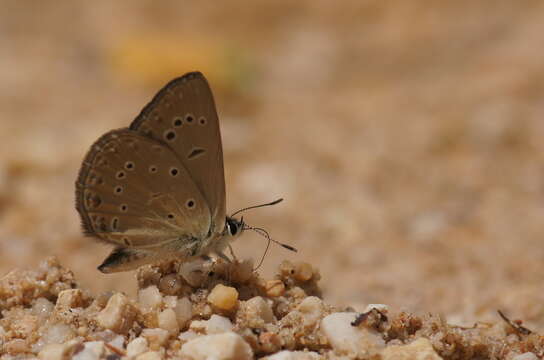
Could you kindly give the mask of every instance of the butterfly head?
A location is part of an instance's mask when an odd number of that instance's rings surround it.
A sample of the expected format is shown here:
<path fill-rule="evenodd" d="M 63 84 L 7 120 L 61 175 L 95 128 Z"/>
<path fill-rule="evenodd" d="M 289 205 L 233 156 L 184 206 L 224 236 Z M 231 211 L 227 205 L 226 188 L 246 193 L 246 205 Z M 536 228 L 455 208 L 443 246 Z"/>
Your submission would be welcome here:
<path fill-rule="evenodd" d="M 233 238 L 233 239 L 237 237 L 246 229 L 246 225 L 243 220 L 243 217 L 239 220 L 233 217 L 227 217 L 226 220 L 225 229 L 226 235 L 227 235 Z"/>

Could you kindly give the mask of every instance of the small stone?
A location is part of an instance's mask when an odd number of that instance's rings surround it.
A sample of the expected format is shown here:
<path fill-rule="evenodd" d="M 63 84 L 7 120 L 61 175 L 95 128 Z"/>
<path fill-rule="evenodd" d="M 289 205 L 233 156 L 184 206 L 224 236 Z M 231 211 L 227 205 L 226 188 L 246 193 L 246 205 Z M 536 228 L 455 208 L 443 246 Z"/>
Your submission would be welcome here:
<path fill-rule="evenodd" d="M 254 265 L 252 259 L 245 259 L 239 263 L 235 263 L 231 271 L 230 275 L 232 281 L 236 283 L 241 284 L 245 283 L 250 280 L 253 275 L 253 271 Z"/>
<path fill-rule="evenodd" d="M 209 261 L 199 258 L 192 261 L 184 262 L 180 267 L 179 273 L 188 284 L 193 287 L 198 287 L 202 285 L 208 278 L 206 268 L 209 267 Z"/>
<path fill-rule="evenodd" d="M 177 303 L 178 297 L 176 296 L 167 296 L 163 297 L 163 302 L 165 307 L 175 309 Z"/>
<path fill-rule="evenodd" d="M 123 336 L 119 335 L 118 335 L 108 342 L 108 344 L 118 349 L 123 349 L 125 340 Z"/>
<path fill-rule="evenodd" d="M 190 300 L 186 297 L 178 299 L 174 310 L 175 312 L 177 321 L 180 328 L 184 328 L 189 320 L 192 318 L 192 304 Z"/>
<path fill-rule="evenodd" d="M 294 275 L 293 275 L 296 280 L 303 282 L 305 282 L 309 280 L 313 277 L 313 267 L 309 264 L 305 262 L 300 262 L 295 265 L 294 271 Z"/>
<path fill-rule="evenodd" d="M 169 274 L 163 277 L 162 277 L 159 283 L 159 289 L 161 293 L 168 295 L 175 295 L 181 290 L 183 286 L 183 282 L 181 278 L 176 274 Z"/>
<path fill-rule="evenodd" d="M 35 332 L 39 325 L 38 320 L 40 319 L 36 316 L 28 314 L 23 314 L 20 318 L 16 319 L 11 325 L 11 329 L 17 337 L 24 338 L 28 338 L 34 332 Z"/>
<path fill-rule="evenodd" d="M 54 308 L 54 305 L 48 300 L 42 297 L 38 298 L 38 300 L 37 298 L 32 306 L 31 313 L 36 316 L 43 319 L 44 318 L 49 317 Z"/>
<path fill-rule="evenodd" d="M 351 323 L 356 317 L 356 313 L 338 312 L 326 316 L 321 322 L 321 328 L 335 351 L 340 354 L 356 354 L 357 356 L 364 357 L 377 351 L 382 349 L 386 344 L 378 332 L 370 329 L 352 326 Z"/>
<path fill-rule="evenodd" d="M 124 333 L 129 330 L 132 326 L 135 315 L 135 311 L 126 296 L 120 293 L 115 293 L 108 301 L 106 306 L 96 317 L 98 324 L 104 328 L 111 330 L 118 333 Z"/>
<path fill-rule="evenodd" d="M 139 290 L 138 295 L 138 301 L 141 308 L 143 312 L 149 312 L 155 309 L 159 309 L 162 304 L 162 296 L 159 290 L 156 285 L 152 285 L 148 287 Z"/>
<path fill-rule="evenodd" d="M 157 328 L 151 329 L 147 328 L 142 331 L 141 336 L 148 340 L 149 348 L 152 350 L 158 350 L 165 344 L 169 337 L 169 332 L 163 329 Z"/>
<path fill-rule="evenodd" d="M 268 280 L 265 285 L 265 291 L 268 297 L 275 297 L 282 296 L 285 292 L 285 287 L 284 283 L 280 280 Z"/>
<path fill-rule="evenodd" d="M 531 352 L 525 352 L 525 353 L 517 355 L 512 358 L 512 360 L 536 360 L 540 359 L 533 353 Z"/>
<path fill-rule="evenodd" d="M 250 317 L 257 317 L 261 319 L 266 323 L 270 323 L 275 321 L 274 313 L 273 313 L 271 305 L 263 298 L 259 296 L 257 296 L 248 300 L 243 304 Z"/>
<path fill-rule="evenodd" d="M 263 351 L 267 353 L 273 353 L 278 351 L 284 345 L 279 335 L 273 332 L 262 332 L 259 336 L 259 342 Z"/>
<path fill-rule="evenodd" d="M 314 352 L 296 351 L 290 351 L 284 350 L 272 355 L 265 358 L 267 360 L 317 360 L 321 359 L 320 355 Z"/>
<path fill-rule="evenodd" d="M 75 308 L 83 306 L 83 292 L 79 289 L 68 289 L 60 292 L 57 299 L 55 306 L 56 309 L 69 308 Z"/>
<path fill-rule="evenodd" d="M 75 334 L 73 330 L 70 326 L 63 323 L 58 323 L 47 327 L 40 340 L 44 345 L 49 344 L 61 344 L 66 342 L 74 338 Z"/>
<path fill-rule="evenodd" d="M 76 340 L 72 340 L 63 344 L 50 344 L 45 346 L 38 354 L 38 358 L 44 360 L 64 360 L 70 358 L 77 348 L 80 343 Z"/>
<path fill-rule="evenodd" d="M 64 346 L 61 344 L 50 344 L 46 346 L 38 353 L 38 358 L 44 360 L 63 360 L 66 355 Z"/>
<path fill-rule="evenodd" d="M 190 326 L 190 329 L 196 331 L 200 332 L 205 331 L 208 335 L 212 334 L 216 334 L 228 332 L 232 330 L 233 326 L 231 322 L 228 318 L 214 314 L 206 321 L 193 321 Z"/>
<path fill-rule="evenodd" d="M 179 327 L 175 311 L 170 308 L 167 308 L 159 313 L 158 317 L 158 321 L 159 327 L 163 329 L 168 331 L 169 333 L 177 335 L 179 331 Z"/>
<path fill-rule="evenodd" d="M 221 334 L 202 336 L 189 341 L 182 346 L 180 353 L 194 360 L 205 360 L 209 359 L 220 360 L 248 360 L 253 359 L 253 353 L 251 348 L 247 342 L 239 335 L 231 332 Z"/>
<path fill-rule="evenodd" d="M 236 307 L 238 300 L 238 292 L 235 288 L 222 285 L 223 284 L 219 284 L 214 287 L 210 293 L 207 298 L 208 302 L 214 306 L 219 309 L 228 311 L 233 309 Z"/>
<path fill-rule="evenodd" d="M 298 305 L 297 309 L 303 316 L 304 327 L 314 327 L 323 316 L 324 312 L 324 306 L 322 300 L 314 296 L 308 296 Z"/>
<path fill-rule="evenodd" d="M 425 338 L 420 338 L 407 345 L 393 345 L 389 346 L 383 350 L 381 354 L 383 360 L 441 360 L 442 358 L 436 353 L 429 340 Z"/>
<path fill-rule="evenodd" d="M 98 360 L 104 355 L 105 349 L 104 343 L 101 341 L 92 341 L 83 343 L 83 350 L 76 353 L 73 357 L 74 360 Z"/>
<path fill-rule="evenodd" d="M 161 360 L 162 358 L 162 357 L 159 352 L 153 351 L 148 351 L 139 355 L 134 359 L 138 360 Z"/>
<path fill-rule="evenodd" d="M 127 356 L 131 357 L 139 355 L 147 351 L 148 351 L 148 342 L 145 338 L 141 337 L 138 337 L 133 340 L 127 345 Z"/>
<path fill-rule="evenodd" d="M 3 349 L 7 354 L 14 355 L 29 352 L 30 349 L 29 349 L 25 340 L 21 339 L 13 339 L 4 344 Z"/>
<path fill-rule="evenodd" d="M 187 330 L 189 331 L 182 332 L 178 337 L 179 340 L 183 342 L 187 342 L 187 341 L 191 340 L 200 336 L 199 334 L 192 330 Z"/>
<path fill-rule="evenodd" d="M 374 309 L 375 309 L 385 314 L 386 313 L 388 312 L 388 306 L 384 304 L 370 304 L 365 308 L 366 309 L 362 312 L 365 313 L 372 311 Z"/>

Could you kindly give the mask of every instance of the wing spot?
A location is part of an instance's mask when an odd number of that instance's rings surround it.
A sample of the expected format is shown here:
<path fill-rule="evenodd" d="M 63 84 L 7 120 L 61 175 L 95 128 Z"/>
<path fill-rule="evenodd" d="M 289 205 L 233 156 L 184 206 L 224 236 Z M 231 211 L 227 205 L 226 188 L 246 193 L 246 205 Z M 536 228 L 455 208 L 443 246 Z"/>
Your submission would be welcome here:
<path fill-rule="evenodd" d="M 189 199 L 186 203 L 186 207 L 189 209 L 193 209 L 195 206 L 195 201 L 193 199 Z"/>
<path fill-rule="evenodd" d="M 207 119 L 205 117 L 201 117 L 199 120 L 199 124 L 203 126 L 205 126 L 207 123 Z"/>
<path fill-rule="evenodd" d="M 116 173 L 116 177 L 117 179 L 121 179 L 125 178 L 125 174 L 126 175 L 124 171 L 119 171 Z"/>
<path fill-rule="evenodd" d="M 101 218 L 97 218 L 96 222 L 96 226 L 101 232 L 105 232 L 109 229 L 107 229 L 106 221 L 105 217 L 99 217 Z"/>
<path fill-rule="evenodd" d="M 120 207 L 120 211 L 122 212 L 126 212 L 128 209 L 128 205 L 124 204 L 123 203 Z"/>
<path fill-rule="evenodd" d="M 152 173 L 156 173 L 158 169 L 156 165 L 151 165 L 149 168 L 149 172 Z"/>
<path fill-rule="evenodd" d="M 119 219 L 116 217 L 115 216 L 112 220 L 111 226 L 112 230 L 117 230 L 118 228 Z"/>
<path fill-rule="evenodd" d="M 130 161 L 125 162 L 125 166 L 124 164 L 125 169 L 130 170 L 134 170 L 135 166 L 134 162 Z"/>
<path fill-rule="evenodd" d="M 164 136 L 164 137 L 167 141 L 171 141 L 175 140 L 176 136 L 176 132 L 173 130 L 172 129 L 165 131 Z"/>
<path fill-rule="evenodd" d="M 88 177 L 85 184 L 93 186 L 103 184 L 103 179 L 97 173 L 91 172 Z"/>
<path fill-rule="evenodd" d="M 193 148 L 188 156 L 188 159 L 192 159 L 201 155 L 205 153 L 206 151 L 205 149 L 201 148 Z"/>
<path fill-rule="evenodd" d="M 177 168 L 173 167 L 171 168 L 170 169 L 170 174 L 172 177 L 176 177 L 179 173 L 179 170 Z"/>
<path fill-rule="evenodd" d="M 162 119 L 159 115 L 155 115 L 153 118 L 155 122 L 159 124 L 162 123 Z"/>
<path fill-rule="evenodd" d="M 114 194 L 117 195 L 118 195 L 122 194 L 123 190 L 123 187 L 119 185 L 118 187 L 117 185 L 114 189 Z"/>
<path fill-rule="evenodd" d="M 167 215 L 168 219 L 174 219 L 174 215 L 170 213 L 170 214 Z"/>
<path fill-rule="evenodd" d="M 188 123 L 192 123 L 194 119 L 193 115 L 191 114 L 187 114 L 185 118 L 185 119 Z"/>
<path fill-rule="evenodd" d="M 87 196 L 86 201 L 87 199 L 87 207 L 90 209 L 95 209 L 99 207 L 102 203 L 102 199 L 101 198 L 98 194 L 88 193 Z"/>
<path fill-rule="evenodd" d="M 177 116 L 175 117 L 174 117 L 173 121 L 173 125 L 174 127 L 178 127 L 182 126 L 182 118 L 178 116 Z"/>
<path fill-rule="evenodd" d="M 127 238 L 129 237 L 123 237 L 122 239 L 123 243 L 127 246 L 131 246 L 131 243 L 129 239 Z"/>

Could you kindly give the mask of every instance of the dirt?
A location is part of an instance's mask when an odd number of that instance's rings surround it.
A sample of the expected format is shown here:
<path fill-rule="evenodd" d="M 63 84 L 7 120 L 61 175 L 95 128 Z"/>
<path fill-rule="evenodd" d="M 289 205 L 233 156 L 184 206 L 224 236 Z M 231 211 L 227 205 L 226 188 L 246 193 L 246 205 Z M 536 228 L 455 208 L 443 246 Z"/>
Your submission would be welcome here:
<path fill-rule="evenodd" d="M 543 4 L 537 1 L 460 1 L 447 3 L 346 1 L 339 5 L 326 2 L 237 1 L 221 4 L 134 1 L 126 4 L 98 1 L 87 3 L 61 1 L 51 4 L 7 1 L 0 15 L 0 125 L 0 273 L 7 274 L 15 269 L 35 269 L 51 254 L 73 273 L 82 288 L 95 296 L 105 291 L 123 291 L 132 299 L 138 294 L 134 273 L 104 275 L 95 270 L 110 249 L 82 236 L 74 201 L 74 181 L 87 148 L 104 132 L 128 125 L 161 86 L 172 78 L 195 69 L 206 74 L 215 95 L 222 128 L 229 211 L 283 197 L 284 203 L 247 213 L 243 218 L 252 225 L 264 227 L 275 238 L 298 248 L 297 255 L 272 246 L 260 271 L 264 278 L 273 278 L 277 266 L 284 258 L 318 265 L 323 299 L 328 304 L 361 312 L 371 303 L 387 304 L 392 312 L 403 311 L 418 317 L 435 314 L 452 326 L 472 327 L 474 323 L 502 324 L 498 309 L 537 333 L 544 329 L 541 282 L 544 273 L 541 223 L 544 213 L 542 71 Z M 247 233 L 233 245 L 238 258 L 259 260 L 267 244 L 258 235 Z"/>

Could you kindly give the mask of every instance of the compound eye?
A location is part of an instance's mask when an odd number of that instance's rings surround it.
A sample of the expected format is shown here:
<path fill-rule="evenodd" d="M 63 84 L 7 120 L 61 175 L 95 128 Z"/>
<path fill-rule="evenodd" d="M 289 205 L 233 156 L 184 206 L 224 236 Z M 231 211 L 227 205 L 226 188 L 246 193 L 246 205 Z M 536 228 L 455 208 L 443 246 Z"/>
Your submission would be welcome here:
<path fill-rule="evenodd" d="M 231 235 L 232 236 L 236 235 L 236 234 L 238 230 L 236 224 L 232 223 L 228 223 L 229 228 L 229 232 Z"/>

